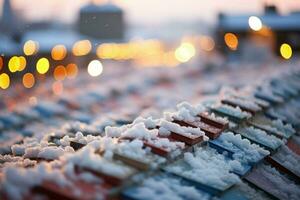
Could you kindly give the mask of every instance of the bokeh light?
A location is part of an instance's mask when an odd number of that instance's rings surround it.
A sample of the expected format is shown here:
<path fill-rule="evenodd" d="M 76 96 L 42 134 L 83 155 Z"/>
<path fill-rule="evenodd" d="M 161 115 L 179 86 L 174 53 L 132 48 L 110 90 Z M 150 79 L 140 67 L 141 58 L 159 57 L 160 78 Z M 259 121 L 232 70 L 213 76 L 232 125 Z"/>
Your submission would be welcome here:
<path fill-rule="evenodd" d="M 249 27 L 253 30 L 255 31 L 259 31 L 262 27 L 262 21 L 256 16 L 250 16 L 248 20 Z"/>
<path fill-rule="evenodd" d="M 92 47 L 91 42 L 88 40 L 80 40 L 82 41 L 77 41 L 73 46 L 72 51 L 75 56 L 82 56 L 86 55 L 91 51 Z"/>
<path fill-rule="evenodd" d="M 10 85 L 10 77 L 7 75 L 9 74 L 3 73 L 1 74 L 0 75 L 0 88 L 3 89 L 7 89 Z"/>
<path fill-rule="evenodd" d="M 238 46 L 238 39 L 236 35 L 232 33 L 226 33 L 224 36 L 224 40 L 226 45 L 232 50 L 236 50 Z"/>
<path fill-rule="evenodd" d="M 68 64 L 66 67 L 67 77 L 70 79 L 72 79 L 76 77 L 78 73 L 78 68 L 76 64 L 72 63 Z"/>
<path fill-rule="evenodd" d="M 24 70 L 26 66 L 26 61 L 25 57 L 21 56 L 14 56 L 10 58 L 9 63 L 8 62 L 9 71 L 13 73 L 15 72 Z"/>
<path fill-rule="evenodd" d="M 23 84 L 25 88 L 31 88 L 33 87 L 35 83 L 35 79 L 32 73 L 28 73 L 24 74 L 23 78 L 22 82 L 23 80 Z"/>
<path fill-rule="evenodd" d="M 25 42 L 23 48 L 23 50 L 24 54 L 28 56 L 36 54 L 38 51 L 39 46 L 38 43 L 32 40 L 29 40 Z"/>
<path fill-rule="evenodd" d="M 18 71 L 19 69 L 20 64 L 20 60 L 18 56 L 14 56 L 12 57 L 11 57 L 8 63 L 8 65 L 9 71 L 13 73 Z"/>
<path fill-rule="evenodd" d="M 196 51 L 194 46 L 193 45 L 193 44 L 186 42 L 182 43 L 175 51 L 175 56 L 178 61 L 184 63 L 182 62 L 186 62 L 188 61 L 195 55 Z"/>
<path fill-rule="evenodd" d="M 52 55 L 53 60 L 62 60 L 66 57 L 67 51 L 66 47 L 63 45 L 57 45 L 53 47 L 51 53 L 51 57 Z"/>
<path fill-rule="evenodd" d="M 89 74 L 90 75 L 94 77 L 99 76 L 103 71 L 103 67 L 102 63 L 98 60 L 93 60 L 89 63 L 88 68 L 87 70 Z"/>
<path fill-rule="evenodd" d="M 292 52 L 293 54 L 292 49 L 292 47 L 288 44 L 287 43 L 283 43 L 280 47 L 280 52 L 281 56 L 285 59 L 290 59 L 292 56 Z"/>
<path fill-rule="evenodd" d="M 54 76 L 55 80 L 64 80 L 67 74 L 67 72 L 64 66 L 60 65 L 58 65 L 54 70 Z"/>
<path fill-rule="evenodd" d="M 37 63 L 36 66 L 36 70 L 37 68 L 38 73 L 43 74 L 47 73 L 48 69 L 49 71 L 49 66 L 50 66 L 49 62 L 47 58 L 40 58 Z"/>

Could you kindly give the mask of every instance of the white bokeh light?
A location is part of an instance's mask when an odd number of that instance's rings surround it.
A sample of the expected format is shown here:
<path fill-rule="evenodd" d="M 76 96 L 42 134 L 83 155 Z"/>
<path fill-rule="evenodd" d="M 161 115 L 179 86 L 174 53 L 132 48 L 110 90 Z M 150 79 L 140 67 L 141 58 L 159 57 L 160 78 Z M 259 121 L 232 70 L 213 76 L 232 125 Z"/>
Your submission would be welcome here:
<path fill-rule="evenodd" d="M 248 23 L 250 28 L 255 31 L 259 31 L 262 27 L 262 21 L 256 16 L 251 16 L 250 18 L 249 16 Z"/>
<path fill-rule="evenodd" d="M 103 67 L 102 63 L 98 60 L 93 60 L 89 63 L 88 68 L 87 70 L 89 74 L 90 75 L 94 77 L 99 76 L 103 71 Z"/>

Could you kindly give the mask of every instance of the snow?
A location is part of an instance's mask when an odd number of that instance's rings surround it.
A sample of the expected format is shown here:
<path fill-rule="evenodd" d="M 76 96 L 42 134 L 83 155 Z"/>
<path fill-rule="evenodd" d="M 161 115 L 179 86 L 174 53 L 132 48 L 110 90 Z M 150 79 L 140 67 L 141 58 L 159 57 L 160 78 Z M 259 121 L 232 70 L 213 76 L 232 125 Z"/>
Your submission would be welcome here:
<path fill-rule="evenodd" d="M 234 152 L 233 157 L 234 159 L 246 164 L 250 163 L 254 163 L 257 162 L 270 153 L 270 152 L 266 150 L 255 144 L 251 144 L 249 140 L 245 139 L 242 139 L 241 135 L 237 134 L 238 135 L 235 135 L 231 132 L 225 132 L 221 134 L 217 140 L 219 142 L 227 148 L 228 148 Z"/>
<path fill-rule="evenodd" d="M 255 103 L 251 101 L 245 99 L 233 98 L 229 98 L 227 99 L 234 103 L 238 105 L 244 106 L 253 110 L 261 110 L 261 108 Z"/>
<path fill-rule="evenodd" d="M 60 147 L 51 146 L 43 148 L 40 152 L 39 152 L 37 157 L 40 158 L 42 158 L 48 160 L 53 160 L 58 158 L 62 155 L 64 154 L 64 149 Z"/>
<path fill-rule="evenodd" d="M 3 176 L 3 180 L 0 185 L 4 192 L 8 195 L 9 199 L 13 199 L 20 200 L 24 198 L 24 196 L 29 194 L 29 189 L 34 186 L 40 184 L 45 180 L 52 181 L 62 187 L 70 184 L 63 175 L 59 169 L 54 168 L 48 163 L 42 163 L 32 168 L 26 168 L 28 169 L 11 167 L 4 168 Z"/>
<path fill-rule="evenodd" d="M 147 140 L 148 143 L 154 145 L 155 147 L 162 148 L 166 150 L 172 152 L 170 151 L 174 151 L 178 149 L 182 149 L 186 146 L 185 145 L 183 142 L 171 141 L 167 138 L 154 138 L 156 139 Z"/>
<path fill-rule="evenodd" d="M 87 148 L 83 148 L 77 151 L 76 153 L 67 155 L 66 156 L 62 158 L 66 163 L 72 163 L 81 167 L 84 167 L 99 171 L 109 175 L 114 176 L 121 178 L 125 178 L 134 173 L 133 169 L 124 165 L 120 165 L 113 162 L 109 161 L 95 153 L 95 149 L 91 147 Z"/>
<path fill-rule="evenodd" d="M 183 185 L 180 181 L 180 180 L 172 177 L 168 177 L 164 176 L 166 177 L 158 177 L 160 178 L 155 177 L 146 179 L 141 186 L 134 188 L 134 192 L 133 196 L 138 199 L 153 200 L 151 199 L 164 200 L 182 200 L 186 199 L 193 200 L 203 199 L 204 200 L 208 200 L 210 196 L 207 194 L 198 190 L 194 187 L 193 186 Z"/>
<path fill-rule="evenodd" d="M 159 125 L 160 126 L 159 130 L 159 134 L 165 136 L 167 136 L 171 134 L 171 132 L 172 132 L 187 136 L 204 136 L 206 137 L 204 132 L 199 128 L 187 127 L 181 126 L 175 123 L 162 119 L 161 118 Z"/>
<path fill-rule="evenodd" d="M 287 136 L 289 137 L 290 136 L 294 134 L 295 133 L 295 129 L 289 124 L 283 124 L 283 122 L 279 119 L 275 120 L 273 120 L 272 123 L 273 126 L 277 129 L 283 133 Z"/>
<path fill-rule="evenodd" d="M 133 124 L 144 123 L 146 128 L 151 129 L 156 128 L 157 124 L 158 124 L 158 120 L 155 120 L 151 117 L 144 118 L 142 117 L 137 117 L 133 122 Z"/>
<path fill-rule="evenodd" d="M 145 125 L 144 123 L 140 122 L 141 123 L 134 124 L 134 125 L 123 132 L 122 131 L 121 137 L 126 138 L 137 138 L 147 140 L 156 138 L 158 134 L 158 130 L 154 129 L 152 130 L 148 130 Z"/>
<path fill-rule="evenodd" d="M 130 142 L 123 142 L 119 144 L 117 148 L 117 152 L 122 153 L 120 154 L 125 155 L 131 158 L 138 160 L 145 161 L 145 162 L 149 162 L 149 160 L 147 158 L 147 153 L 148 153 L 146 149 L 143 149 L 143 145 L 144 145 L 142 141 L 136 139 Z"/>
<path fill-rule="evenodd" d="M 202 183 L 216 188 L 222 190 L 236 183 L 240 182 L 238 176 L 230 172 L 233 168 L 236 168 L 238 164 L 237 162 L 226 161 L 223 155 L 217 153 L 214 149 L 208 148 L 203 149 L 201 147 L 196 150 L 194 155 L 188 152 L 184 154 L 184 161 L 188 166 L 188 168 L 184 167 L 184 165 L 171 165 L 166 167 L 167 171 L 175 173 L 187 178 L 198 181 Z M 241 167 L 240 164 L 238 167 Z"/>
<path fill-rule="evenodd" d="M 173 113 L 172 119 L 173 118 L 179 120 L 181 120 L 189 122 L 193 122 L 199 119 L 200 118 L 196 116 L 201 112 L 203 112 L 205 111 L 205 107 L 203 105 L 199 104 L 195 106 L 193 106 L 189 103 L 185 101 L 178 104 L 177 105 L 177 112 Z"/>
<path fill-rule="evenodd" d="M 276 137 L 272 135 L 268 135 L 265 131 L 258 129 L 255 128 L 251 126 L 249 127 L 243 128 L 241 132 L 246 135 L 246 136 L 267 146 L 273 149 L 275 149 L 279 147 L 279 146 L 283 144 L 283 142 L 279 139 Z"/>
<path fill-rule="evenodd" d="M 243 118 L 250 118 L 251 116 L 251 114 L 247 112 L 242 111 L 239 107 L 233 107 L 228 105 L 224 105 L 222 104 L 223 105 L 216 106 L 216 110 L 217 109 L 223 112 L 227 113 L 236 117 Z"/>
<path fill-rule="evenodd" d="M 216 113 L 209 113 L 211 114 L 207 114 L 207 117 L 212 119 L 213 120 L 221 123 L 224 124 L 229 122 L 227 118 L 221 117 L 214 114 Z"/>

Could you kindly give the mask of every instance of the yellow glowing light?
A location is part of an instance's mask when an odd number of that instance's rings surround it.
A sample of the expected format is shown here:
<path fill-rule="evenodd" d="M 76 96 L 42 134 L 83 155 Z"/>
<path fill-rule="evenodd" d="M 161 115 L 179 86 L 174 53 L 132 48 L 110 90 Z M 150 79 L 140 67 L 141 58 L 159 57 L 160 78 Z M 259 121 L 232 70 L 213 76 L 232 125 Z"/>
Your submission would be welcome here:
<path fill-rule="evenodd" d="M 63 85 L 61 81 L 57 81 L 53 83 L 52 86 L 53 93 L 56 95 L 59 95 L 63 93 Z"/>
<path fill-rule="evenodd" d="M 35 83 L 35 79 L 33 75 L 34 74 L 29 73 L 25 73 L 27 74 L 24 74 L 23 79 L 23 84 L 25 88 L 31 88 L 33 87 Z"/>
<path fill-rule="evenodd" d="M 66 57 L 67 51 L 66 47 L 63 45 L 57 45 L 53 47 L 51 53 L 51 57 L 52 55 L 53 60 L 62 60 Z"/>
<path fill-rule="evenodd" d="M 23 47 L 24 54 L 28 56 L 33 55 L 37 53 L 39 46 L 38 48 L 38 43 L 34 41 L 30 40 L 26 41 Z"/>
<path fill-rule="evenodd" d="M 182 43 L 175 51 L 175 58 L 180 62 L 186 62 L 188 61 L 195 55 L 196 51 L 194 46 L 193 45 L 193 44 L 186 42 Z"/>
<path fill-rule="evenodd" d="M 292 56 L 292 49 L 290 45 L 286 43 L 285 43 L 281 45 L 280 48 L 280 52 L 281 56 L 285 59 L 290 59 Z"/>
<path fill-rule="evenodd" d="M 9 87 L 10 83 L 10 78 L 6 73 L 2 73 L 0 76 L 0 88 L 3 89 L 7 89 Z"/>
<path fill-rule="evenodd" d="M 255 31 L 259 31 L 262 27 L 262 21 L 256 16 L 250 16 L 248 20 L 249 27 L 253 30 Z"/>
<path fill-rule="evenodd" d="M 8 69 L 9 67 L 10 72 L 13 72 L 11 73 L 18 71 L 19 69 L 20 64 L 20 60 L 19 57 L 15 56 L 11 57 L 8 64 Z"/>
<path fill-rule="evenodd" d="M 9 61 L 8 66 L 10 71 L 13 73 L 15 72 L 24 70 L 26 66 L 26 61 L 25 57 L 21 56 L 20 57 L 16 56 L 13 56 Z"/>
<path fill-rule="evenodd" d="M 82 56 L 86 55 L 91 51 L 92 47 L 91 42 L 88 40 L 83 40 L 76 42 L 73 46 L 72 51 L 75 56 Z"/>
<path fill-rule="evenodd" d="M 211 51 L 213 50 L 215 46 L 215 42 L 214 42 L 213 38 L 212 38 L 209 36 L 201 36 L 199 40 L 200 44 L 200 48 L 205 51 Z"/>
<path fill-rule="evenodd" d="M 94 77 L 99 76 L 103 71 L 103 67 L 102 63 L 98 60 L 94 60 L 89 63 L 87 71 L 88 71 L 89 75 L 93 76 Z"/>
<path fill-rule="evenodd" d="M 54 78 L 57 80 L 64 80 L 67 74 L 67 72 L 64 66 L 60 65 L 56 67 L 54 71 Z"/>
<path fill-rule="evenodd" d="M 3 67 L 3 59 L 0 55 L 0 71 Z"/>
<path fill-rule="evenodd" d="M 226 33 L 224 37 L 225 44 L 232 50 L 236 50 L 238 46 L 238 39 L 236 35 L 232 33 Z"/>
<path fill-rule="evenodd" d="M 47 58 L 40 58 L 37 63 L 36 66 L 36 70 L 37 68 L 38 73 L 43 74 L 47 73 L 48 69 L 49 71 L 49 66 L 50 66 L 49 62 Z"/>
<path fill-rule="evenodd" d="M 68 78 L 72 79 L 76 77 L 78 72 L 78 68 L 76 64 L 72 63 L 71 63 L 66 66 L 66 70 Z"/>

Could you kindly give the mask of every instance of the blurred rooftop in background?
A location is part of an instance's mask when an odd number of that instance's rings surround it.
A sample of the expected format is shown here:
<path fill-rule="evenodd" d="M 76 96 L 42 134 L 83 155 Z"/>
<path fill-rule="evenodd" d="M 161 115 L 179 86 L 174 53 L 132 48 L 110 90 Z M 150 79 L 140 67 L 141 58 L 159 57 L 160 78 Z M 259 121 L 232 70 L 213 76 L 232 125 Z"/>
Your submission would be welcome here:
<path fill-rule="evenodd" d="M 254 0 L 246 3 L 242 0 L 203 1 L 157 0 L 146 1 L 134 0 L 97 0 L 93 1 L 83 0 L 56 0 L 46 1 L 30 0 L 26 1 L 16 0 L 0 0 L 1 9 L 0 28 L 0 70 L 1 75 L 0 84 L 2 89 L 12 88 L 15 83 L 21 83 L 27 89 L 32 88 L 47 77 L 51 77 L 58 81 L 63 81 L 58 76 L 66 77 L 69 70 L 92 72 L 87 70 L 89 63 L 97 59 L 103 62 L 116 62 L 115 66 L 125 62 L 127 67 L 172 67 L 187 65 L 203 68 L 222 65 L 227 62 L 237 62 L 244 61 L 254 63 L 274 62 L 279 59 L 290 59 L 295 58 L 300 49 L 299 45 L 300 17 L 300 2 L 296 0 L 282 1 L 276 0 L 268 1 Z M 28 79 L 31 84 L 24 83 Z"/>

